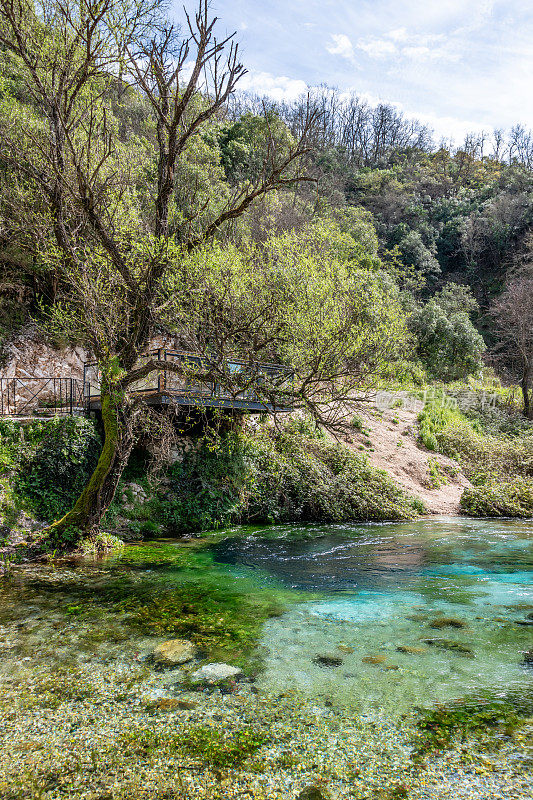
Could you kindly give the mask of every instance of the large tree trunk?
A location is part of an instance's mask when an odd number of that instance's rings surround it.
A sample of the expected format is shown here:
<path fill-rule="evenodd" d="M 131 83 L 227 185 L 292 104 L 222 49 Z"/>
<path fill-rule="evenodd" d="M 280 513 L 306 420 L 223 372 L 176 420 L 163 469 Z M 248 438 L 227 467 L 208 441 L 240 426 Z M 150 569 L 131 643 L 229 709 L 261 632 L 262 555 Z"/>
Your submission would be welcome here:
<path fill-rule="evenodd" d="M 102 518 L 110 505 L 134 444 L 133 428 L 127 403 L 117 402 L 111 394 L 102 391 L 102 417 L 104 428 L 104 442 L 97 465 L 87 485 L 71 510 L 62 518 L 51 525 L 45 532 L 46 538 L 56 542 L 63 541 L 67 544 L 72 544 L 84 535 L 90 535 L 97 532 Z"/>

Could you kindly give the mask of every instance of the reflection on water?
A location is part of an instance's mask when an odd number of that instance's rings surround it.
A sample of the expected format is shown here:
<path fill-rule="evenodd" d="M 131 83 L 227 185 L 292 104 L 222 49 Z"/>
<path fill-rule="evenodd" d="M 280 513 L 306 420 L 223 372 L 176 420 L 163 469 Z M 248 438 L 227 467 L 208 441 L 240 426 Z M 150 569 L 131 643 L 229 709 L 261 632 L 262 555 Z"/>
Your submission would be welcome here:
<path fill-rule="evenodd" d="M 306 539 L 273 540 L 250 537 L 222 541 L 214 550 L 216 560 L 231 564 L 240 564 L 269 572 L 295 589 L 305 589 L 323 591 L 336 591 L 382 585 L 406 580 L 417 572 L 426 562 L 426 554 L 421 542 L 405 540 L 393 536 L 376 538 L 365 531 L 361 539 L 351 540 L 339 534 L 331 533 L 318 538 Z"/>
<path fill-rule="evenodd" d="M 218 561 L 294 588 L 322 593 L 320 599 L 298 604 L 280 619 L 269 622 L 263 639 L 269 655 L 263 685 L 283 689 L 295 688 L 314 695 L 322 695 L 364 706 L 377 705 L 399 713 L 416 702 L 447 699 L 481 687 L 505 687 L 522 684 L 532 676 L 523 662 L 525 652 L 533 647 L 533 631 L 530 614 L 533 609 L 533 523 L 527 522 L 443 518 L 401 525 L 326 526 L 319 532 L 292 528 L 279 529 L 281 540 L 257 532 L 252 536 L 226 539 L 213 548 Z M 319 655 L 335 654 L 343 660 L 338 668 L 325 668 L 312 659 Z"/>

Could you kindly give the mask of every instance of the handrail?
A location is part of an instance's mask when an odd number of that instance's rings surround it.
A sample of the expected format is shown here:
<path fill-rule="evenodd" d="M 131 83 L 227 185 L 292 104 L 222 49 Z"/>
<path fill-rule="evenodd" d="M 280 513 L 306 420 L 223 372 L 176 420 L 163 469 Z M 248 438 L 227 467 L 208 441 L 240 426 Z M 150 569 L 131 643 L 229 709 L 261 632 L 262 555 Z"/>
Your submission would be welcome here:
<path fill-rule="evenodd" d="M 24 416 L 56 414 L 67 414 L 72 415 L 84 413 L 86 409 L 85 388 L 83 382 L 77 378 L 62 376 L 21 377 L 15 376 L 11 378 L 0 378 L 0 416 Z"/>
<path fill-rule="evenodd" d="M 262 404 L 269 407 L 277 402 L 274 398 L 277 392 L 284 391 L 295 370 L 285 365 L 266 362 L 251 364 L 241 359 L 226 359 L 224 363 L 230 369 L 237 367 L 233 374 L 236 380 L 233 389 L 227 388 L 218 381 L 183 371 L 183 375 L 160 367 L 156 368 L 137 385 L 130 387 L 132 393 L 145 394 L 166 403 L 170 401 L 193 404 L 197 401 L 209 405 L 219 406 L 233 403 L 233 407 L 249 407 Z M 53 376 L 0 378 L 0 416 L 24 416 L 56 414 L 75 414 L 88 413 L 100 396 L 100 379 L 97 362 L 85 362 L 83 380 L 69 376 Z M 209 356 L 183 351 L 169 351 L 161 349 L 148 352 L 141 358 L 149 358 L 156 354 L 159 361 L 171 363 L 179 360 L 201 368 L 202 364 L 209 363 Z M 239 385 L 239 375 L 245 378 L 244 385 Z M 155 373 L 157 377 L 152 381 L 149 377 Z M 251 372 L 245 375 L 248 367 L 252 367 Z"/>

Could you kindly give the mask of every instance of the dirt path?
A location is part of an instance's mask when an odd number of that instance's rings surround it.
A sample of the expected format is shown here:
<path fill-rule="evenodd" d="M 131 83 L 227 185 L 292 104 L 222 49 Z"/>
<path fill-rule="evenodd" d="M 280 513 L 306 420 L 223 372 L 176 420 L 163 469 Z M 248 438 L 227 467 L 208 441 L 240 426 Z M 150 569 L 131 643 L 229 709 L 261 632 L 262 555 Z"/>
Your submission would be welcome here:
<path fill-rule="evenodd" d="M 417 442 L 417 412 L 399 408 L 380 411 L 370 409 L 358 412 L 358 417 L 363 421 L 364 431 L 354 431 L 350 445 L 366 454 L 373 465 L 388 472 L 408 493 L 421 499 L 432 514 L 456 514 L 460 512 L 459 502 L 464 488 L 470 485 L 455 461 L 442 455 L 431 452 Z M 446 482 L 436 489 L 430 475 L 430 463 L 437 464 L 439 473 Z"/>

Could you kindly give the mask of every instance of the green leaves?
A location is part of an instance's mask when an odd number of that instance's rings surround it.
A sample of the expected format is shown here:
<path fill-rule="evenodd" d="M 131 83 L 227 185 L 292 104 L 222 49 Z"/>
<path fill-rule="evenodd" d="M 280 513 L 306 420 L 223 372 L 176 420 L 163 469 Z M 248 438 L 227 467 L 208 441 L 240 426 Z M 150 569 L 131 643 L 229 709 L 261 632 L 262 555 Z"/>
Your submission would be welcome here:
<path fill-rule="evenodd" d="M 23 454 L 15 481 L 15 488 L 29 503 L 33 511 L 42 519 L 51 521 L 68 511 L 86 484 L 97 462 L 101 444 L 93 423 L 83 418 L 76 417 L 56 418 L 44 425 L 40 440 L 27 453 Z"/>
<path fill-rule="evenodd" d="M 509 517 L 528 518 L 533 517 L 533 479 L 516 477 L 512 480 L 492 482 L 487 485 L 479 486 L 465 489 L 461 498 L 461 507 L 469 516 L 492 517 Z"/>

